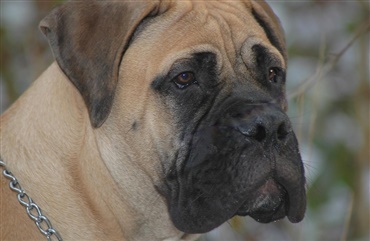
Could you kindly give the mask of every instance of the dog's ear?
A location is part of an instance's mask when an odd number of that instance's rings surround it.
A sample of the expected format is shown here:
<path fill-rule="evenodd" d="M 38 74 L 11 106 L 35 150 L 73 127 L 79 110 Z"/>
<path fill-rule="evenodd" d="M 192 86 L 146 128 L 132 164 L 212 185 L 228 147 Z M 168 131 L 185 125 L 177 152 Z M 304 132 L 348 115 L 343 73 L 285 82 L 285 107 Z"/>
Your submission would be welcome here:
<path fill-rule="evenodd" d="M 254 17 L 259 24 L 264 30 L 268 38 L 272 45 L 278 49 L 287 62 L 287 54 L 285 44 L 285 38 L 284 31 L 278 18 L 268 4 L 263 0 L 251 0 L 252 9 L 252 13 Z"/>
<path fill-rule="evenodd" d="M 145 17 L 157 15 L 159 10 L 158 1 L 141 1 L 137 2 L 123 1 L 102 1 L 90 0 L 88 1 L 72 1 L 58 7 L 54 10 L 40 22 L 40 28 L 47 38 L 52 49 L 55 58 L 60 67 L 65 74 L 80 92 L 88 109 L 92 125 L 96 128 L 101 126 L 109 115 L 112 106 L 114 94 L 118 79 L 119 66 L 124 53 L 128 46 L 129 41 L 135 30 Z"/>

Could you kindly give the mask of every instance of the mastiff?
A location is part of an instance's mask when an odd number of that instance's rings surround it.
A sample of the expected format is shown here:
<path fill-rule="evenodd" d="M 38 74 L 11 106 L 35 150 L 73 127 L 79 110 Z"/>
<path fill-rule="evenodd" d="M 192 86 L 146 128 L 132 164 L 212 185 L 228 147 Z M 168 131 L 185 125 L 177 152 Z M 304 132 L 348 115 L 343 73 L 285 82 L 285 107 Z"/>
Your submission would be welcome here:
<path fill-rule="evenodd" d="M 306 203 L 304 170 L 296 138 L 286 112 L 287 106 L 285 91 L 287 56 L 283 31 L 279 21 L 269 6 L 264 1 L 192 1 L 188 0 L 108 1 L 69 1 L 57 7 L 40 22 L 40 29 L 48 40 L 56 60 L 1 117 L 1 165 L 5 175 L 1 175 L 1 240 L 41 240 L 44 236 L 61 240 L 192 240 L 202 233 L 210 231 L 236 215 L 249 216 L 262 224 L 287 217 L 294 224 L 304 218 Z M 10 191 L 9 181 L 15 192 Z"/>

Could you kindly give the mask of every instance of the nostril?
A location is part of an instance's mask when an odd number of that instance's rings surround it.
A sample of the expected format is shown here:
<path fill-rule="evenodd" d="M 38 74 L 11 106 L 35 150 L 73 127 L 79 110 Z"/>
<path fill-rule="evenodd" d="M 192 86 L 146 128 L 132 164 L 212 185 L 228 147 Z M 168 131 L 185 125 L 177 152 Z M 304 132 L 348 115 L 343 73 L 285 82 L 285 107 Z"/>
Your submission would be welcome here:
<path fill-rule="evenodd" d="M 286 138 L 286 137 L 289 133 L 288 129 L 287 128 L 285 123 L 281 123 L 283 124 L 280 124 L 277 130 L 277 136 L 278 140 L 282 141 L 282 140 Z"/>
<path fill-rule="evenodd" d="M 258 141 L 258 142 L 262 142 L 266 137 L 267 134 L 264 126 L 260 124 L 258 124 L 248 128 L 243 128 L 243 126 L 239 126 L 238 129 L 242 134 Z"/>
<path fill-rule="evenodd" d="M 257 125 L 256 132 L 254 136 L 254 139 L 258 141 L 258 142 L 262 142 L 266 137 L 266 132 L 265 128 L 261 125 Z"/>

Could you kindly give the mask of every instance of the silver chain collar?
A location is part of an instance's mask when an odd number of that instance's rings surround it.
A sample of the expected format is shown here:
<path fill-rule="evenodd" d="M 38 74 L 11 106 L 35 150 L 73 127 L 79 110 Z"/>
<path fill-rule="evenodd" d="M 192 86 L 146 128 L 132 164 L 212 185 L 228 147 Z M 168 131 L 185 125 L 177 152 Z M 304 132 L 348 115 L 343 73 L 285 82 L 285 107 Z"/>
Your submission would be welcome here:
<path fill-rule="evenodd" d="M 52 241 L 54 237 L 59 241 L 63 241 L 60 235 L 53 227 L 50 221 L 47 217 L 43 215 L 41 210 L 39 206 L 32 200 L 20 185 L 18 181 L 11 172 L 7 170 L 5 163 L 0 159 L 0 168 L 3 169 L 3 174 L 6 178 L 10 180 L 9 186 L 11 190 L 17 193 L 17 197 L 19 202 L 22 206 L 26 207 L 26 211 L 28 215 L 35 223 L 40 232 L 46 237 L 48 241 Z"/>

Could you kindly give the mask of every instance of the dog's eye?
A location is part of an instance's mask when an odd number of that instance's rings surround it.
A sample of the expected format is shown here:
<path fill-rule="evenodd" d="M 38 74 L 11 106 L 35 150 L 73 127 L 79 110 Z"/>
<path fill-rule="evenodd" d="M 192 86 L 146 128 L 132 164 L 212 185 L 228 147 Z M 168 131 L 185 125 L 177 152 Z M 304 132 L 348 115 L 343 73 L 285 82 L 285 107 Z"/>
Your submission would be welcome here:
<path fill-rule="evenodd" d="M 278 81 L 278 79 L 281 73 L 281 71 L 278 67 L 274 67 L 269 69 L 268 77 L 269 81 L 273 83 L 277 83 Z"/>
<path fill-rule="evenodd" d="M 196 83 L 196 79 L 195 78 L 194 73 L 190 72 L 182 72 L 173 79 L 174 83 L 181 89 L 186 87 L 192 84 Z"/>

